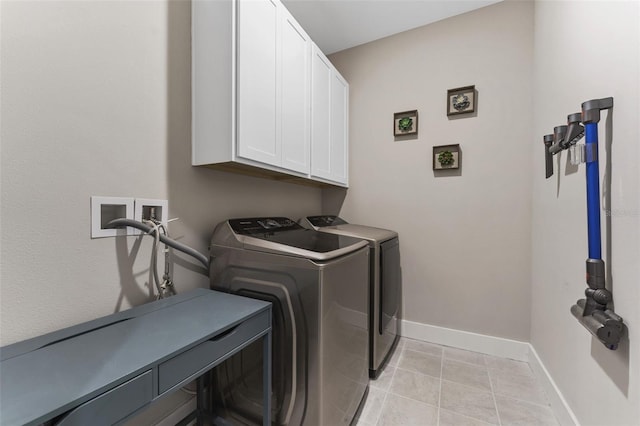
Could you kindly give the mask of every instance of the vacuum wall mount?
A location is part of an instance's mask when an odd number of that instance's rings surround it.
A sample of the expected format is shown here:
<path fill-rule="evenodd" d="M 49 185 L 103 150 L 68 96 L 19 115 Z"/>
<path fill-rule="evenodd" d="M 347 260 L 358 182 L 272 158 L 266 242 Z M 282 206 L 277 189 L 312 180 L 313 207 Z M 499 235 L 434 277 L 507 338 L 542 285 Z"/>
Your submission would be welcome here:
<path fill-rule="evenodd" d="M 623 319 L 608 308 L 613 299 L 610 291 L 606 289 L 606 270 L 601 251 L 601 230 L 598 143 L 598 125 L 602 110 L 609 110 L 613 108 L 613 97 L 590 100 L 583 103 L 581 113 L 570 114 L 567 118 L 567 125 L 555 126 L 553 134 L 544 135 L 546 179 L 553 174 L 552 156 L 575 145 L 581 138 L 585 136 L 587 218 L 588 234 L 588 258 L 586 262 L 586 280 L 588 288 L 584 291 L 586 298 L 578 300 L 571 308 L 571 312 L 585 328 L 609 349 L 616 350 L 625 330 Z"/>

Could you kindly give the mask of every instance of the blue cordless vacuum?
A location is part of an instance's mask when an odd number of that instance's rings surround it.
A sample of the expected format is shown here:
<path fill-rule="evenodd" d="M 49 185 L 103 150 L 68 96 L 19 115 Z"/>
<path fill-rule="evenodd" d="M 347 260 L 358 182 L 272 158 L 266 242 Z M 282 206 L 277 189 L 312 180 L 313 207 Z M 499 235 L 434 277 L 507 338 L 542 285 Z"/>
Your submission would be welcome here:
<path fill-rule="evenodd" d="M 607 307 L 612 301 L 612 293 L 606 289 L 605 275 L 605 264 L 602 258 L 601 248 L 600 197 L 598 150 L 598 124 L 601 110 L 610 110 L 613 106 L 613 97 L 587 101 L 582 104 L 582 112 L 568 115 L 567 125 L 554 127 L 554 134 L 544 135 L 546 175 L 548 179 L 553 173 L 552 156 L 575 145 L 584 135 L 585 139 L 586 185 L 588 238 L 588 258 L 586 262 L 586 279 L 588 287 L 585 291 L 586 298 L 578 300 L 571 308 L 571 312 L 586 329 L 608 348 L 612 350 L 617 349 L 620 340 L 624 333 L 625 326 L 621 317 Z"/>

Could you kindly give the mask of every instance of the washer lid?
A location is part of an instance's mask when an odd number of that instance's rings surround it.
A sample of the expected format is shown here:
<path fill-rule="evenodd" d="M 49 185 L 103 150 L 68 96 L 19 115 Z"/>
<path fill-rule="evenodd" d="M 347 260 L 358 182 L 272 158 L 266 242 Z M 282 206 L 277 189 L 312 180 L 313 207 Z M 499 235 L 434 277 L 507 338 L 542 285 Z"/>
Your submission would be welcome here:
<path fill-rule="evenodd" d="M 342 219 L 336 216 L 311 216 L 306 218 L 318 231 L 326 233 L 348 236 L 356 238 L 361 238 L 372 241 L 382 242 L 394 238 L 398 236 L 397 232 L 385 229 L 348 223 Z M 319 223 L 323 225 L 318 226 Z"/>
<path fill-rule="evenodd" d="M 260 218 L 232 219 L 227 222 L 237 238 L 243 245 L 245 249 L 274 252 L 298 256 L 320 261 L 327 260 L 347 254 L 366 246 L 367 242 L 362 239 L 338 234 L 332 235 L 304 228 L 288 218 L 280 217 L 273 218 Z"/>

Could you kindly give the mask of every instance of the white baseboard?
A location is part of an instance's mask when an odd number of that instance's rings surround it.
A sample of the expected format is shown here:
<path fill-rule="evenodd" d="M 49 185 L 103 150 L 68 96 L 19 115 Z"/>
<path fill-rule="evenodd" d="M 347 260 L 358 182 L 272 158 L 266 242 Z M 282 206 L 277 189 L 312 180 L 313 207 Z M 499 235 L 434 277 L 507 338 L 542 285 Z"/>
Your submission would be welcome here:
<path fill-rule="evenodd" d="M 528 362 L 534 373 L 542 385 L 550 401 L 550 405 L 556 417 L 562 426 L 579 426 L 579 422 L 572 411 L 533 347 L 530 343 L 441 327 L 403 320 L 401 324 L 401 336 L 414 339 L 505 358 Z"/>
<path fill-rule="evenodd" d="M 529 345 L 530 349 L 529 364 L 538 379 L 542 385 L 549 399 L 551 407 L 557 419 L 562 426 L 579 426 L 579 422 L 546 368 L 532 345 Z"/>
<path fill-rule="evenodd" d="M 529 361 L 529 343 L 525 342 L 496 337 L 425 324 L 410 321 L 402 320 L 401 329 L 401 335 L 405 337 L 482 353 L 521 361 Z"/>

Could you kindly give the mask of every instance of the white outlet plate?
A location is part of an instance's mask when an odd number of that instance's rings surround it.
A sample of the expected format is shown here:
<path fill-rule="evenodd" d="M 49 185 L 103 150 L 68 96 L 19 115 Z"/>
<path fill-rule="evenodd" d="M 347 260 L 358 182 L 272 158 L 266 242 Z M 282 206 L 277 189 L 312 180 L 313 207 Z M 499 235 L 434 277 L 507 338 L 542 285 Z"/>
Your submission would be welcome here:
<path fill-rule="evenodd" d="M 124 215 L 121 216 L 128 219 L 133 219 L 134 213 L 134 198 L 116 197 L 92 196 L 91 199 L 91 238 L 95 238 L 112 237 L 124 235 L 133 235 L 133 228 L 103 229 L 102 224 L 103 219 L 102 214 L 103 206 L 113 206 L 117 209 L 119 208 L 124 210 Z"/>
<path fill-rule="evenodd" d="M 168 200 L 156 199 L 151 199 L 135 198 L 134 219 L 141 222 L 143 221 L 143 207 L 159 207 L 161 212 L 160 222 L 165 226 L 165 229 L 167 229 L 168 219 Z M 142 231 L 134 230 L 134 235 L 142 234 Z"/>

